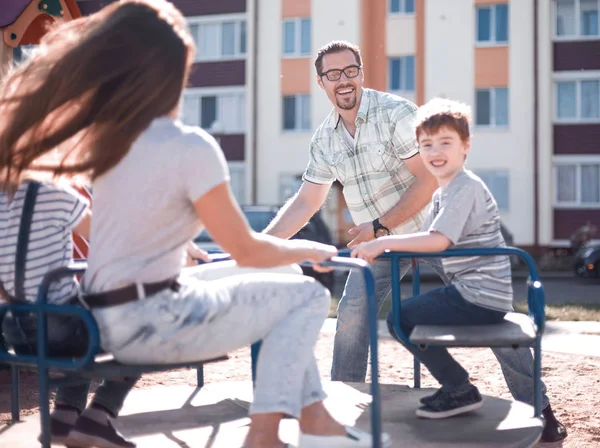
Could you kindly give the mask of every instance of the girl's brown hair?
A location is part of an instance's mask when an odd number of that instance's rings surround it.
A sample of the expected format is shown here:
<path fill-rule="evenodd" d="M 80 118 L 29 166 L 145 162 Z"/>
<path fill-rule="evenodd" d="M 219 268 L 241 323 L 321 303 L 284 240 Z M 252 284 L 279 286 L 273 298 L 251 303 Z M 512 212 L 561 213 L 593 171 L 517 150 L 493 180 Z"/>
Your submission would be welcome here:
<path fill-rule="evenodd" d="M 182 14 L 170 3 L 164 0 L 122 0 L 90 16 L 59 25 L 48 33 L 30 59 L 10 72 L 0 86 L 0 190 L 12 190 L 25 171 L 45 171 L 59 176 L 83 173 L 95 179 L 114 167 L 126 154 L 135 140 L 157 117 L 173 114 L 177 109 L 181 94 L 187 81 L 194 50 L 194 45 Z"/>

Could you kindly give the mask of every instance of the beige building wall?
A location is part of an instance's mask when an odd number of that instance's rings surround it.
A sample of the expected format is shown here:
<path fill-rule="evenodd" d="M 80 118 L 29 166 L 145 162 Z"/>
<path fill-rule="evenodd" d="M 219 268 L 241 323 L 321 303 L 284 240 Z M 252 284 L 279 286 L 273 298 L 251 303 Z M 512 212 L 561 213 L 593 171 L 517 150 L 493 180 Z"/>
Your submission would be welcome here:
<path fill-rule="evenodd" d="M 553 171 L 552 159 L 553 151 L 553 114 L 554 108 L 552 86 L 553 61 L 552 50 L 552 8 L 549 2 L 539 2 L 539 33 L 538 37 L 539 45 L 539 87 L 538 107 L 539 121 L 538 133 L 539 143 L 539 231 L 540 245 L 547 246 L 553 242 L 553 194 L 554 188 L 552 175 Z"/>
<path fill-rule="evenodd" d="M 509 210 L 501 213 L 503 221 L 515 236 L 515 244 L 529 245 L 534 243 L 533 134 L 533 9 L 531 2 L 513 1 L 509 2 L 509 41 L 507 46 L 481 46 L 476 43 L 475 5 L 489 2 L 480 0 L 427 0 L 426 5 L 425 28 L 425 95 L 427 100 L 438 95 L 459 100 L 471 105 L 476 115 L 476 88 L 508 87 L 509 103 L 509 125 L 505 127 L 489 127 L 473 126 L 473 149 L 466 164 L 472 171 L 507 171 L 509 178 Z M 492 3 L 503 3 L 498 0 Z"/>
<path fill-rule="evenodd" d="M 417 23 L 415 14 L 409 15 L 388 15 L 386 21 L 386 54 L 388 58 L 408 56 L 417 56 Z M 413 102 L 416 102 L 416 90 L 413 92 L 398 92 L 399 95 Z M 387 79 L 386 86 L 387 91 L 389 88 L 389 79 Z M 415 76 L 415 82 L 418 84 L 417 76 Z M 388 70 L 387 63 L 386 70 Z"/>

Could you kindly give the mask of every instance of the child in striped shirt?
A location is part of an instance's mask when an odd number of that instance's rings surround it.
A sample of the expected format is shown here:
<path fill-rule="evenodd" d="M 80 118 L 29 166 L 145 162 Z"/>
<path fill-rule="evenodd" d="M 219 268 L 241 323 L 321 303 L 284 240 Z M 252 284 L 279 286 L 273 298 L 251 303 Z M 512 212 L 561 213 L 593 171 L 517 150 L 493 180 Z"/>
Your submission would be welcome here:
<path fill-rule="evenodd" d="M 73 260 L 73 233 L 88 240 L 91 215 L 88 201 L 70 187 L 47 183 L 40 183 L 32 215 L 22 289 L 20 295 L 15 284 L 17 242 L 25 198 L 30 182 L 25 180 L 15 188 L 6 187 L 0 193 L 0 280 L 3 291 L 4 300 L 19 300 L 34 301 L 42 279 L 47 272 L 69 265 Z M 101 442 L 124 448 L 132 448 L 136 445 L 125 439 L 113 428 L 110 419 L 117 416 L 127 395 L 138 378 L 125 378 L 121 380 L 106 380 L 99 386 L 89 407 L 87 401 L 91 381 L 87 381 L 74 385 L 58 387 L 55 402 L 55 408 L 51 416 L 51 443 L 70 445 L 74 434 L 78 432 L 90 433 Z M 82 321 L 76 317 L 51 315 L 48 319 L 49 356 L 80 356 L 87 350 L 87 332 Z M 2 330 L 7 346 L 22 354 L 35 354 L 37 333 L 35 315 L 9 315 L 2 321 Z M 76 303 L 78 284 L 74 277 L 65 277 L 51 285 L 48 295 L 48 302 L 55 304 Z"/>

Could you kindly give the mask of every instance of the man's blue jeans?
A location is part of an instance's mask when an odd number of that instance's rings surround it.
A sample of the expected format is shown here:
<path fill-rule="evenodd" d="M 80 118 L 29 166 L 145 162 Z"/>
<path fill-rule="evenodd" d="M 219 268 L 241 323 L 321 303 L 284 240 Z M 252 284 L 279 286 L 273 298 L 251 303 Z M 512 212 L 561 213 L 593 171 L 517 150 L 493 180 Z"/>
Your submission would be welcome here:
<path fill-rule="evenodd" d="M 349 275 L 338 309 L 337 329 L 335 337 L 332 369 L 331 375 L 333 381 L 360 382 L 365 382 L 368 360 L 368 318 L 366 293 L 362 273 L 352 270 Z M 492 349 L 500 364 L 507 385 L 512 395 L 515 400 L 533 404 L 533 358 L 530 348 L 523 347 L 518 349 L 508 348 L 496 348 Z M 379 309 L 391 292 L 391 264 L 389 260 L 377 260 L 372 266 L 375 279 L 375 291 Z M 400 271 L 400 279 L 410 270 L 410 261 L 402 260 Z M 549 402 L 546 393 L 546 386 L 542 383 L 543 398 L 542 403 L 542 408 L 546 407 Z"/>
<path fill-rule="evenodd" d="M 82 356 L 87 348 L 87 332 L 84 324 L 79 318 L 68 316 L 54 316 L 48 316 L 48 356 L 58 357 Z M 16 317 L 8 315 L 2 323 L 2 329 L 7 346 L 13 347 L 16 352 L 22 354 L 35 354 L 37 342 L 36 316 L 28 315 Z M 108 411 L 113 417 L 117 416 L 129 392 L 134 386 L 138 378 L 127 377 L 120 379 L 107 379 L 100 384 L 95 393 L 93 403 L 100 405 Z M 58 386 L 55 401 L 75 408 L 81 413 L 86 407 L 91 380 L 82 378 L 79 384 Z"/>

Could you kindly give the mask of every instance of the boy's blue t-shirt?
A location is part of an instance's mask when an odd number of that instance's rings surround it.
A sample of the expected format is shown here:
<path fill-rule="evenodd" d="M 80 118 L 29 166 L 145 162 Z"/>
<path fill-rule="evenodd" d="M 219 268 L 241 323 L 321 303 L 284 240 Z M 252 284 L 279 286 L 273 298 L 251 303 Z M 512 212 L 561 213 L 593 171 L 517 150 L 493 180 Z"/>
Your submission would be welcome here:
<path fill-rule="evenodd" d="M 506 247 L 500 228 L 500 219 L 496 201 L 483 181 L 470 171 L 464 170 L 457 175 L 447 187 L 436 190 L 433 196 L 430 211 L 421 229 L 440 232 L 453 242 L 451 248 L 483 248 Z M 445 283 L 454 285 L 464 298 L 470 302 L 482 307 L 507 312 L 512 311 L 513 294 L 510 262 L 507 256 L 476 256 L 472 257 L 451 257 L 427 260 L 442 277 Z"/>

